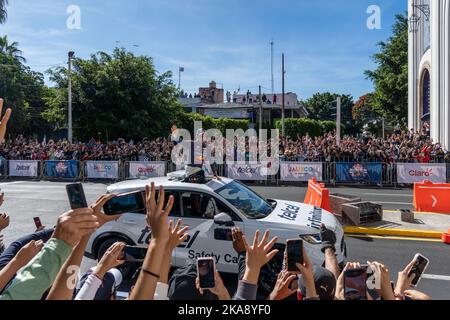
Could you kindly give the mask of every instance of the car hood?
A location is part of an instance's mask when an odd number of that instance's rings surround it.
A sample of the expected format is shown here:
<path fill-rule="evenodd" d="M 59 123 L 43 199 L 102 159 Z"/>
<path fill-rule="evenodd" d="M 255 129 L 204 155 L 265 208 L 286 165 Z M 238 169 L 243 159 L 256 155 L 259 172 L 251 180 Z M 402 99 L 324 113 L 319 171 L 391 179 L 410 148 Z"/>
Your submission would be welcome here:
<path fill-rule="evenodd" d="M 342 227 L 339 222 L 333 214 L 323 209 L 302 203 L 282 200 L 273 200 L 277 202 L 277 205 L 271 214 L 265 218 L 260 220 L 259 221 L 267 227 L 280 227 L 298 230 L 302 230 L 307 233 L 318 233 L 319 230 L 322 223 L 329 229 L 337 233 L 341 233 Z"/>

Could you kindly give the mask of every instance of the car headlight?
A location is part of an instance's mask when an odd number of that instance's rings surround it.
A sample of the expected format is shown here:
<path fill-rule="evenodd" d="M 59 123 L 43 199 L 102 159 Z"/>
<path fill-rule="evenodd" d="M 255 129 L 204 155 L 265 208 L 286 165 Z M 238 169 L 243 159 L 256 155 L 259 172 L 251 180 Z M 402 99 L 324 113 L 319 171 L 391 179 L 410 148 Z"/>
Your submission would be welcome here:
<path fill-rule="evenodd" d="M 300 235 L 299 237 L 304 241 L 310 244 L 317 245 L 322 243 L 319 234 L 314 234 L 316 235 Z"/>

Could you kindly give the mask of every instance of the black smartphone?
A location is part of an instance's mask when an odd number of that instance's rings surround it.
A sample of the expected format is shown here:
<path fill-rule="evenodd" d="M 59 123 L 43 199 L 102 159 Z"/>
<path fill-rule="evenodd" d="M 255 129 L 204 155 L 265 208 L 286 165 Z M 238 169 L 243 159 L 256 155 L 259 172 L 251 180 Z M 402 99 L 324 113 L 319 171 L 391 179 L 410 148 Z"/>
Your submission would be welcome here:
<path fill-rule="evenodd" d="M 344 272 L 344 284 L 345 300 L 367 300 L 367 266 L 363 266 L 357 269 L 348 270 Z"/>
<path fill-rule="evenodd" d="M 302 264 L 304 263 L 303 254 L 303 240 L 299 239 L 296 239 L 292 240 L 287 240 L 286 244 L 287 256 L 287 271 L 294 272 L 298 272 L 299 270 L 296 264 Z"/>
<path fill-rule="evenodd" d="M 147 253 L 147 248 L 132 246 L 125 246 L 123 252 L 123 259 L 128 262 L 143 262 Z"/>
<path fill-rule="evenodd" d="M 197 261 L 197 272 L 200 284 L 200 288 L 205 289 L 210 289 L 215 287 L 215 262 L 213 258 L 199 258 Z"/>
<path fill-rule="evenodd" d="M 412 274 L 416 275 L 412 281 L 411 286 L 415 288 L 418 284 L 422 276 L 429 264 L 429 259 L 418 253 L 416 255 L 414 259 L 415 263 L 408 276 L 409 278 Z"/>
<path fill-rule="evenodd" d="M 35 217 L 33 218 L 36 228 L 37 229 L 38 229 L 42 227 L 42 225 L 41 221 L 39 217 Z"/>
<path fill-rule="evenodd" d="M 73 184 L 66 185 L 66 189 L 68 196 L 71 209 L 74 209 L 87 208 L 88 206 L 85 195 L 83 187 L 81 183 L 77 183 Z"/>

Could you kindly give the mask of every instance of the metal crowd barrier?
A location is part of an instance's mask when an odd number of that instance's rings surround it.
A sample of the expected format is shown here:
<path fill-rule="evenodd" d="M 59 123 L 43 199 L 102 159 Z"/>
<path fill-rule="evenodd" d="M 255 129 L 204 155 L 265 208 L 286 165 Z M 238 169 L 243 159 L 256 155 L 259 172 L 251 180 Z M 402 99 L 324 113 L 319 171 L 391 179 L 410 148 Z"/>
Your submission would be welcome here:
<path fill-rule="evenodd" d="M 131 179 L 130 174 L 130 165 L 131 161 L 118 161 L 118 172 L 113 178 L 105 179 L 88 177 L 85 161 L 71 161 L 76 164 L 76 171 L 69 175 L 60 174 L 62 175 L 55 174 L 55 172 L 63 172 L 70 161 L 54 161 L 59 167 L 54 169 L 52 172 L 48 172 L 47 161 L 12 160 L 14 165 L 21 162 L 26 163 L 35 163 L 37 167 L 32 167 L 31 171 L 37 174 L 29 175 L 20 175 L 19 171 L 20 167 L 14 168 L 10 168 L 10 161 L 0 160 L 0 174 L 2 179 L 54 180 L 67 181 L 96 181 L 107 180 L 111 182 L 120 181 Z M 336 169 L 337 163 L 368 163 L 373 164 L 378 162 L 317 162 L 297 162 L 302 164 L 313 163 L 322 163 L 322 177 L 321 181 L 325 183 L 338 184 Z M 381 185 L 388 186 L 395 186 L 399 184 L 397 170 L 397 163 L 381 163 L 382 168 L 381 175 Z M 291 182 L 283 181 L 280 170 L 277 174 L 267 177 L 267 180 L 248 181 L 251 183 L 268 184 L 294 184 L 303 185 L 307 181 L 297 181 Z M 228 167 L 225 163 L 220 165 L 213 165 L 212 170 L 219 176 L 228 176 Z M 450 164 L 439 160 L 429 164 L 445 164 L 446 170 L 446 181 L 450 183 Z M 171 162 L 165 161 L 164 168 L 166 174 L 177 170 L 176 165 Z M 108 161 L 97 161 L 100 165 Z M 342 183 L 346 185 L 352 183 Z M 363 182 L 359 184 L 368 184 Z"/>

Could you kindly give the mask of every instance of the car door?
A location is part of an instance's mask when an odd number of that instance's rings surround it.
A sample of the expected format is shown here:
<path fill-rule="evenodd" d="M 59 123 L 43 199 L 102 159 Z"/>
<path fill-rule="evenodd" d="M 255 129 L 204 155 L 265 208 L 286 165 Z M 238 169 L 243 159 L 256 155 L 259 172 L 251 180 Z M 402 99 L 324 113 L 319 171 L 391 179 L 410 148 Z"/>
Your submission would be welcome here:
<path fill-rule="evenodd" d="M 121 195 L 108 201 L 105 207 L 105 211 L 109 214 L 120 214 L 121 216 L 117 222 L 121 227 L 120 229 L 122 233 L 134 241 L 136 245 L 145 247 L 149 245 L 151 238 L 151 230 L 148 225 L 146 218 L 145 199 L 145 192 L 141 192 L 137 193 L 132 193 L 124 195 Z M 170 190 L 165 190 L 165 206 L 171 194 L 175 197 L 174 205 L 171 212 L 170 220 L 174 220 L 180 216 L 180 210 L 178 193 Z M 171 263 L 175 263 L 173 259 Z"/>
<path fill-rule="evenodd" d="M 175 266 L 183 266 L 190 262 L 195 262 L 196 259 L 202 257 L 214 257 L 218 271 L 233 273 L 237 273 L 237 254 L 233 248 L 231 236 L 231 229 L 234 225 L 240 228 L 244 231 L 244 225 L 241 218 L 234 213 L 232 209 L 225 205 L 218 197 L 213 194 L 191 191 L 180 191 L 179 195 L 180 199 L 183 224 L 189 226 L 189 237 L 183 244 L 176 248 Z M 214 218 L 218 213 L 226 213 L 232 218 L 232 222 L 228 225 L 219 225 L 215 223 Z"/>

